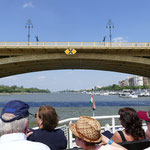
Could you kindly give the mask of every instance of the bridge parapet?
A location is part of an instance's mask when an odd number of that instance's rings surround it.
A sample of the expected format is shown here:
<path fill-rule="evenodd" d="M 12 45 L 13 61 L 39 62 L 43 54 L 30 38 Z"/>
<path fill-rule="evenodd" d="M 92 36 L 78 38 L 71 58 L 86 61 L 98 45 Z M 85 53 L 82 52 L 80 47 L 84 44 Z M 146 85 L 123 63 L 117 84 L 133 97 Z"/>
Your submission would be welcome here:
<path fill-rule="evenodd" d="M 119 48 L 123 47 L 124 49 L 124 47 L 129 48 L 127 47 L 137 48 L 142 47 L 146 48 L 150 48 L 150 43 L 148 42 L 135 42 L 137 43 L 133 42 L 111 42 L 111 44 L 108 42 L 28 42 L 30 43 L 26 42 L 0 42 L 0 48 L 7 47 L 30 47 L 28 48 L 33 47 L 50 47 L 54 48 L 54 47 L 58 48 L 65 47 L 76 47 L 74 48 L 78 47 L 83 48 L 87 47 L 91 48 L 95 47 L 93 48 L 107 48 L 105 47 L 110 48 L 114 48 L 119 47 Z"/>

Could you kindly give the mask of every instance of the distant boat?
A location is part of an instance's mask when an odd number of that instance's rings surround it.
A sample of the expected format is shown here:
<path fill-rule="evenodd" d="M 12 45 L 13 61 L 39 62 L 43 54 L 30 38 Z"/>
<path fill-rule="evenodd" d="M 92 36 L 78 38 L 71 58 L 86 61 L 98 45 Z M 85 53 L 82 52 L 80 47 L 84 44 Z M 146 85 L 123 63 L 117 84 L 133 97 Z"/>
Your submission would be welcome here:
<path fill-rule="evenodd" d="M 109 94 L 109 92 L 94 92 L 94 95 L 99 95 L 108 96 Z M 91 96 L 92 92 L 88 92 L 84 91 L 81 93 L 86 94 L 90 94 Z"/>
<path fill-rule="evenodd" d="M 120 95 L 118 96 L 125 98 L 138 98 L 138 95 L 133 92 L 133 90 L 130 90 L 126 89 L 128 90 L 124 90 L 118 94 Z"/>
<path fill-rule="evenodd" d="M 142 97 L 150 97 L 150 92 L 146 91 L 142 92 L 137 96 Z"/>
<path fill-rule="evenodd" d="M 109 92 L 104 92 L 103 95 L 105 96 L 109 95 Z"/>

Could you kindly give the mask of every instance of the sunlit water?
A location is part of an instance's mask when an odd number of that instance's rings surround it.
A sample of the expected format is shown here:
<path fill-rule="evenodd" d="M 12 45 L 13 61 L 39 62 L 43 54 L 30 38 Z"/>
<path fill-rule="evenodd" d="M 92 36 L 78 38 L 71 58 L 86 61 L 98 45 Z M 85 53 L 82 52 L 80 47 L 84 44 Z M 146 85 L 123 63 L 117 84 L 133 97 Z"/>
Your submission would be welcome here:
<path fill-rule="evenodd" d="M 15 95 L 0 95 L 0 112 L 5 103 L 11 100 L 21 100 L 27 102 L 30 106 L 30 112 L 34 114 L 41 105 L 49 105 L 53 106 L 56 110 L 58 115 L 59 115 L 60 120 L 68 118 L 77 117 L 81 116 L 82 115 L 92 116 L 93 113 L 89 103 L 91 96 L 91 95 L 79 93 L 52 93 L 48 94 L 35 94 Z M 137 111 L 140 110 L 149 110 L 150 108 L 150 97 L 142 98 L 120 98 L 120 97 L 116 95 L 106 96 L 95 95 L 94 97 L 96 106 L 95 115 L 95 116 L 100 115 L 98 116 L 109 115 L 116 115 L 118 114 L 118 110 L 123 107 L 132 107 L 136 109 Z M 35 118 L 30 118 L 31 123 L 35 122 Z"/>

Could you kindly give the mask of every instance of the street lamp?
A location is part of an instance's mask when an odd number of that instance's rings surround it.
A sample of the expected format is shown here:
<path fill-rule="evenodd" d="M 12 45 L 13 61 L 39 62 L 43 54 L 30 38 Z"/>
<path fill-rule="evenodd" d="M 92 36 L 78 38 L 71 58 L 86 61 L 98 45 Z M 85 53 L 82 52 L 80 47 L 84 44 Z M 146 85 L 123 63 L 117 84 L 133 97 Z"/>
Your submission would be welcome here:
<path fill-rule="evenodd" d="M 30 29 L 33 28 L 33 24 L 32 24 L 30 19 L 28 19 L 28 21 L 26 25 L 25 24 L 25 28 L 29 29 L 28 30 L 28 44 L 29 46 L 30 38 Z"/>
<path fill-rule="evenodd" d="M 109 34 L 110 38 L 110 47 L 111 45 L 111 40 L 112 36 L 111 33 L 111 29 L 115 27 L 114 26 L 111 20 L 112 19 L 110 19 L 107 24 L 106 27 L 107 28 L 109 28 L 110 36 Z"/>

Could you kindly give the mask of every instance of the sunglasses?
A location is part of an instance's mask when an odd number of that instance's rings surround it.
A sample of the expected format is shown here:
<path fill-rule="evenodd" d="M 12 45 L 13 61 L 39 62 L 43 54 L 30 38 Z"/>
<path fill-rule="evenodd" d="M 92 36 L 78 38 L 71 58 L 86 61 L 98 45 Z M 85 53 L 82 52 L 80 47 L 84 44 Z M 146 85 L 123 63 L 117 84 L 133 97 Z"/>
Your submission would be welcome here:
<path fill-rule="evenodd" d="M 150 121 L 146 121 L 145 120 L 146 124 L 150 124 Z"/>
<path fill-rule="evenodd" d="M 28 113 L 30 114 L 30 115 L 36 118 L 37 118 L 37 114 Z"/>

